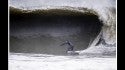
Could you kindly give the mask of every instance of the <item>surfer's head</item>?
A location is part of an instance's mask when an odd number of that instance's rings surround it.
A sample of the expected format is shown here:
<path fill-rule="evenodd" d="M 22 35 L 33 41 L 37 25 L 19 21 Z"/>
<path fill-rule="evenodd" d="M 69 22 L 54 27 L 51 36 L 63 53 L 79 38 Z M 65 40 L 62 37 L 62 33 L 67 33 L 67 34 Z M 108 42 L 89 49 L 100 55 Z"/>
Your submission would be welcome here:
<path fill-rule="evenodd" d="M 66 40 L 66 44 L 67 43 L 70 41 Z"/>

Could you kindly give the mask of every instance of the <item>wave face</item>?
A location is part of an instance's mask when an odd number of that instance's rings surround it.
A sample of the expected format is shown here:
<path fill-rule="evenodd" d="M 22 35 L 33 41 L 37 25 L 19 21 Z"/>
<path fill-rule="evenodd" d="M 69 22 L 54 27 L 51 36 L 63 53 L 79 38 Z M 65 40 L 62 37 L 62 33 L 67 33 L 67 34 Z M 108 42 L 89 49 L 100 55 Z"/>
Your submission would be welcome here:
<path fill-rule="evenodd" d="M 85 14 L 79 15 L 73 15 L 75 16 L 70 15 L 66 16 L 67 15 L 57 15 L 51 16 L 51 15 L 47 13 L 46 15 L 42 16 L 38 14 L 37 15 L 29 14 L 21 15 L 18 13 L 20 15 L 15 14 L 11 12 L 10 13 L 10 52 L 18 52 L 35 53 L 40 53 L 57 54 L 65 54 L 67 46 L 60 46 L 61 44 L 67 40 L 69 40 L 74 44 L 75 48 L 75 50 L 82 50 L 87 48 L 89 44 L 90 40 L 94 40 L 94 39 L 99 33 L 101 29 L 102 25 L 103 24 L 99 21 L 97 16 L 95 15 L 83 15 Z"/>
<path fill-rule="evenodd" d="M 10 16 L 11 14 L 10 20 L 11 21 L 10 24 L 11 24 L 10 29 L 10 34 L 11 36 L 10 43 L 11 41 L 10 45 L 14 47 L 10 48 L 11 52 L 12 51 L 18 52 L 27 51 L 26 48 L 26 46 L 30 46 L 30 47 L 34 45 L 37 46 L 38 44 L 40 48 L 44 43 L 48 44 L 48 41 L 51 41 L 49 45 L 53 46 L 56 48 L 52 48 L 54 49 L 58 48 L 54 46 L 57 45 L 61 43 L 65 40 L 69 39 L 73 41 L 73 43 L 77 46 L 76 50 L 83 50 L 85 49 L 90 52 L 90 50 L 95 50 L 91 52 L 95 52 L 101 49 L 100 53 L 105 51 L 107 49 L 103 48 L 102 49 L 102 44 L 104 47 L 107 45 L 100 43 L 99 46 L 95 46 L 95 45 L 99 40 L 101 37 L 105 42 L 107 44 L 112 45 L 116 44 L 116 1 L 114 0 L 55 0 L 57 1 L 53 0 L 19 0 L 21 1 L 14 0 L 10 0 L 9 5 L 10 3 Z M 28 52 L 36 51 L 37 52 L 39 48 L 31 48 L 33 49 Z M 24 48 L 20 48 L 18 47 L 18 50 L 19 51 L 17 51 L 17 45 Z M 63 50 L 59 50 L 60 51 L 64 51 L 66 49 L 62 48 L 60 49 L 65 49 Z M 91 39 L 92 41 L 91 45 L 89 45 Z M 50 50 L 50 46 L 48 51 L 53 51 L 51 50 Z M 47 41 L 43 42 L 46 38 Z M 40 22 L 44 22 L 47 24 L 42 23 Z M 11 18 L 12 16 L 13 18 L 12 20 Z M 19 50 L 19 49 L 23 49 L 22 50 Z M 87 47 L 90 46 L 90 48 Z M 56 51 L 58 51 L 57 50 L 53 50 Z M 51 22 L 52 24 L 49 23 Z M 40 39 L 42 38 L 43 40 Z M 46 46 L 45 44 L 44 47 Z M 115 51 L 114 49 L 113 52 Z M 49 18 L 49 22 L 48 20 Z"/>

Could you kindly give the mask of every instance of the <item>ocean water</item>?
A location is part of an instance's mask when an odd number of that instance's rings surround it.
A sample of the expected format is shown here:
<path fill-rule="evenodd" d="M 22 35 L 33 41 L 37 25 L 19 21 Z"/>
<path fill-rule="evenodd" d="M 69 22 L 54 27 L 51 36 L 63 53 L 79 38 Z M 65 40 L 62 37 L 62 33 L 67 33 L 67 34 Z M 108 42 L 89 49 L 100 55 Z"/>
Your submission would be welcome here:
<path fill-rule="evenodd" d="M 9 4 L 11 4 L 9 6 L 13 7 L 13 14 L 11 10 L 10 12 L 10 42 L 9 51 L 10 51 L 8 60 L 9 64 L 9 70 L 117 70 L 116 51 L 116 47 L 106 47 L 103 45 L 96 46 L 92 45 L 93 46 L 88 47 L 91 41 L 91 40 L 98 41 L 96 38 L 101 30 L 103 30 L 103 37 L 107 43 L 112 44 L 116 43 L 116 38 L 115 40 L 116 35 L 115 31 L 116 31 L 116 0 L 55 0 L 19 0 L 21 1 L 15 0 L 10 0 Z M 75 50 L 81 54 L 76 56 L 74 56 L 65 54 L 66 47 L 64 46 L 60 47 L 59 45 L 67 39 L 72 41 L 71 42 L 75 45 Z M 89 11 L 89 15 L 83 14 L 80 13 L 85 13 Z M 58 15 L 60 16 L 50 16 L 54 14 Z M 49 17 L 45 17 L 48 16 L 50 13 Z M 44 15 L 44 17 L 40 17 Z M 65 13 L 65 16 L 61 16 L 64 15 Z M 44 14 L 39 14 L 42 13 Z"/>
<path fill-rule="evenodd" d="M 68 56 L 59 56 L 55 55 L 41 54 L 22 53 L 10 53 L 9 56 L 9 70 L 117 70 L 116 59 L 116 57 L 114 56 L 96 56 L 98 55 L 94 56 L 86 55 Z"/>
<path fill-rule="evenodd" d="M 71 41 L 71 42 L 74 46 L 74 50 L 79 51 L 79 50 L 83 50 L 87 48 L 91 40 L 92 42 L 99 33 L 101 29 L 102 25 L 103 24 L 99 21 L 98 17 L 92 14 L 90 15 L 77 15 L 77 14 L 73 16 L 71 15 L 68 16 L 64 15 L 47 16 L 37 15 L 26 14 L 22 15 L 19 16 L 15 14 L 11 14 L 10 17 L 10 52 L 14 52 L 21 53 L 19 52 L 30 53 L 36 53 L 51 54 L 55 54 L 59 55 L 66 54 L 66 52 L 67 46 L 59 46 L 67 40 Z M 11 11 L 10 13 L 12 13 Z M 72 11 L 71 13 L 73 13 Z"/>

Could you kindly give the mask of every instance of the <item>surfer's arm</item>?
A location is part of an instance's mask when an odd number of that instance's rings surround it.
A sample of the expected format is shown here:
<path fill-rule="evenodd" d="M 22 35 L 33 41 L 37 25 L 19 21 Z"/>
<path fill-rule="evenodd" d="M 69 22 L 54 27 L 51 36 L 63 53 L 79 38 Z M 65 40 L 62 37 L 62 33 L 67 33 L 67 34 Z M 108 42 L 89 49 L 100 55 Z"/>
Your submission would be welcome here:
<path fill-rule="evenodd" d="M 63 43 L 59 46 L 62 46 L 66 44 L 67 43 Z"/>

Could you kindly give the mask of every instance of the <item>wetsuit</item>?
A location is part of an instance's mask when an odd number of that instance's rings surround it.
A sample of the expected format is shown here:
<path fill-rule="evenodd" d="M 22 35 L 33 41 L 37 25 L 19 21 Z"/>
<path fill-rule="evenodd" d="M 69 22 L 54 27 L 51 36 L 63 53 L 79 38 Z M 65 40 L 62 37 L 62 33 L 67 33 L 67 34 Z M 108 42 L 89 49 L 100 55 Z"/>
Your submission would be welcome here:
<path fill-rule="evenodd" d="M 64 45 L 69 45 L 67 47 L 67 51 L 65 52 L 69 51 L 73 51 L 74 47 L 71 43 L 72 42 L 66 41 L 65 43 L 61 44 L 61 46 Z"/>

